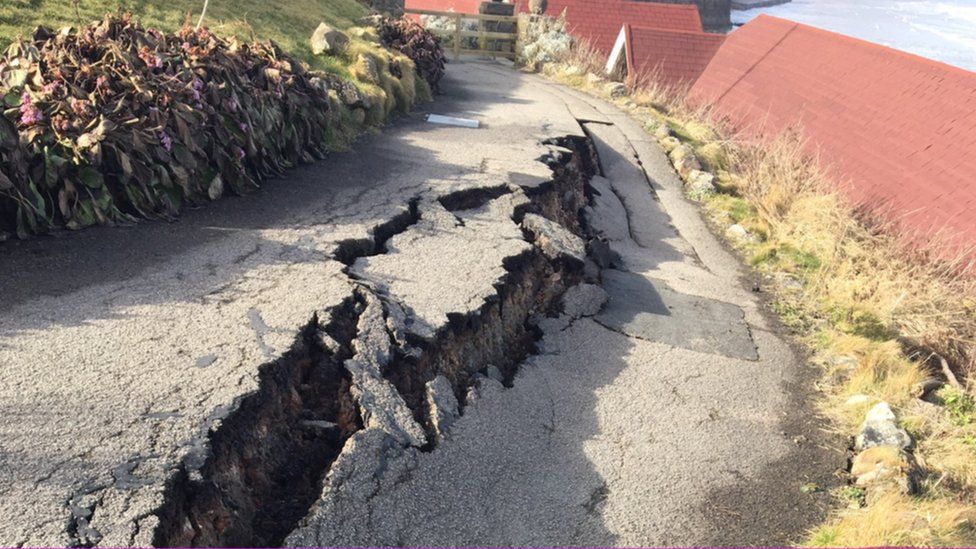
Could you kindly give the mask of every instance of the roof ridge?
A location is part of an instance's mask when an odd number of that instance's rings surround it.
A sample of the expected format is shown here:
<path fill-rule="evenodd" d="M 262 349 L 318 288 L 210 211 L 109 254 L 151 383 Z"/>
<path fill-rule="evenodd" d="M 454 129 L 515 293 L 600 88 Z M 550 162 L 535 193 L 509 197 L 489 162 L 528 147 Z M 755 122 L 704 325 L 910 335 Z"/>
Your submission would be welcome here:
<path fill-rule="evenodd" d="M 624 23 L 630 26 L 634 29 L 647 30 L 652 30 L 662 32 L 684 34 L 688 34 L 698 36 L 706 36 L 720 38 L 724 39 L 727 35 L 715 33 L 711 33 L 704 31 L 680 29 L 675 29 L 657 26 L 652 26 L 636 25 L 632 23 Z"/>

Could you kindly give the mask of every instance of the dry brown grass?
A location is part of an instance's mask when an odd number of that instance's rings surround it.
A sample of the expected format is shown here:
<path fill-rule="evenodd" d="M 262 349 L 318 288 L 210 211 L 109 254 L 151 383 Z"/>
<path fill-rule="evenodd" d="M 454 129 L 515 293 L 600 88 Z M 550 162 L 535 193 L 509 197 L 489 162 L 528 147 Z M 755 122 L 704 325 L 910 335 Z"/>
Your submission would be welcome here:
<path fill-rule="evenodd" d="M 768 227 L 768 243 L 808 255 L 818 266 L 804 273 L 807 283 L 805 309 L 825 318 L 842 331 L 876 339 L 897 339 L 921 361 L 936 360 L 933 353 L 950 361 L 964 374 L 973 374 L 976 337 L 976 281 L 969 263 L 970 251 L 955 249 L 953 257 L 947 257 L 945 241 L 933 236 L 924 239 L 899 231 L 897 226 L 883 223 L 876 219 L 866 220 L 839 194 L 814 157 L 807 153 L 797 132 L 793 130 L 769 141 L 747 143 L 734 149 L 732 170 L 739 175 L 741 195 L 755 208 L 762 222 Z"/>
<path fill-rule="evenodd" d="M 567 67 L 570 67 L 580 74 L 604 74 L 606 64 L 607 60 L 607 56 L 595 48 L 590 41 L 584 40 L 575 40 L 568 53 L 558 61 Z"/>
<path fill-rule="evenodd" d="M 638 103 L 648 105 L 664 113 L 671 113 L 682 112 L 685 119 L 692 120 L 698 119 L 693 114 L 684 112 L 688 107 L 687 103 L 681 100 L 685 95 L 689 86 L 685 84 L 664 83 L 659 66 L 642 70 L 636 73 L 627 74 L 624 83 L 630 92 L 631 99 Z"/>
<path fill-rule="evenodd" d="M 925 500 L 892 494 L 863 509 L 850 509 L 840 513 L 836 521 L 816 529 L 806 545 L 812 547 L 925 546 L 963 547 L 972 545 L 976 540 L 976 510 L 971 506 L 944 499 Z"/>

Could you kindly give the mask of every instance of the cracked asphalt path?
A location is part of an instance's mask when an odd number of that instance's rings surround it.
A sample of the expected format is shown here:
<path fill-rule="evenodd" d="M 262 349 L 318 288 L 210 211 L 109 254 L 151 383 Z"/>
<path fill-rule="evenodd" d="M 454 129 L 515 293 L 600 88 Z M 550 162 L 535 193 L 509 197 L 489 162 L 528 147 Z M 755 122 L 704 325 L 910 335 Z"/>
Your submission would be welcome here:
<path fill-rule="evenodd" d="M 812 481 L 825 488 L 839 483 L 833 475 L 845 458 L 817 428 L 806 401 L 809 372 L 763 311 L 759 298 L 746 288 L 738 261 L 709 233 L 694 206 L 681 196 L 681 183 L 656 145 L 623 113 L 600 101 L 533 79 L 530 83 L 552 94 L 553 105 L 565 105 L 578 120 L 599 120 L 583 126 L 597 147 L 604 177 L 593 178 L 597 196 L 585 216 L 621 256 L 620 264 L 602 274 L 609 300 L 597 316 L 549 318 L 538 323 L 544 332 L 537 354 L 524 361 L 509 390 L 491 379 L 482 379 L 464 416 L 454 423 L 444 442 L 431 453 L 389 445 L 382 437 L 366 434 L 353 438 L 327 478 L 323 495 L 301 527 L 286 540 L 287 545 L 496 545 L 503 546 L 620 545 L 625 546 L 782 544 L 795 540 L 826 511 L 827 495 L 802 493 L 799 487 Z"/>
<path fill-rule="evenodd" d="M 802 366 L 741 283 L 739 266 L 708 233 L 655 144 L 615 108 L 492 63 L 452 64 L 443 97 L 428 107 L 435 112 L 481 119 L 482 130 L 435 126 L 411 116 L 346 153 L 297 170 L 252 196 L 221 201 L 171 224 L 149 223 L 0 245 L 4 269 L 0 276 L 0 500 L 2 545 L 145 545 L 151 543 L 166 482 L 241 399 L 256 389 L 258 367 L 289 348 L 299 327 L 349 296 L 354 281 L 336 255 L 342 242 L 371 242 L 374 229 L 406 213 L 415 199 L 434 217 L 436 199 L 459 190 L 510 185 L 529 189 L 552 175 L 537 158 L 550 152 L 540 140 L 584 134 L 577 120 L 599 115 L 613 125 L 584 124 L 600 151 L 604 190 L 589 216 L 623 257 L 618 269 L 639 277 L 649 293 L 669 291 L 691 297 L 673 303 L 724 303 L 707 309 L 737 328 L 735 348 L 758 354 L 758 360 L 702 351 L 710 339 L 724 337 L 704 324 L 695 341 L 659 340 L 637 312 L 546 321 L 541 354 L 527 359 L 510 390 L 485 380 L 445 441 L 430 454 L 393 444 L 380 430 L 366 429 L 350 441 L 329 475 L 322 497 L 302 526 L 286 542 L 296 544 L 615 544 L 768 543 L 788 539 L 821 513 L 822 497 L 801 495 L 797 487 L 812 480 L 828 486 L 837 455 L 820 450 L 803 400 Z M 414 256 L 398 264 L 381 255 L 356 262 L 352 272 L 373 274 L 414 309 L 418 334 L 443 327 L 449 314 L 477 307 L 506 255 L 525 247 L 503 211 L 467 236 L 442 233 L 454 226 L 447 220 L 430 230 L 460 252 L 450 259 L 468 267 L 445 278 L 447 289 L 417 282 L 447 275 Z M 422 251 L 427 242 L 404 233 L 389 244 Z M 633 298 L 633 286 L 613 292 L 604 313 Z M 498 230 L 497 254 L 480 253 L 476 244 Z M 813 441 L 798 447 L 791 440 L 798 432 Z M 700 319 L 693 310 L 674 317 Z"/>

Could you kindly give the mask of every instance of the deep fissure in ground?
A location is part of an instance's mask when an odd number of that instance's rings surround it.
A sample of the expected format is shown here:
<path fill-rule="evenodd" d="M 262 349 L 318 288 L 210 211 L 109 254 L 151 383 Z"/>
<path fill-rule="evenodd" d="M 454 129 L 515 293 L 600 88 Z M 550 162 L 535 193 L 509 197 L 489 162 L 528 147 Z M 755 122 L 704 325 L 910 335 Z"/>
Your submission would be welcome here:
<path fill-rule="evenodd" d="M 207 457 L 200 463 L 185 462 L 166 488 L 153 541 L 156 546 L 279 546 L 321 494 L 323 479 L 349 436 L 363 427 L 344 362 L 353 357 L 358 323 L 368 289 L 360 286 L 342 303 L 328 311 L 324 323 L 314 316 L 301 330 L 288 353 L 260 368 L 258 390 L 238 400 L 230 413 L 206 437 Z M 537 248 L 504 261 L 506 275 L 496 285 L 497 295 L 472 314 L 449 315 L 449 322 L 430 341 L 409 341 L 410 349 L 395 345 L 394 356 L 382 373 L 397 389 L 430 439 L 429 450 L 436 440 L 425 392 L 427 382 L 439 374 L 448 378 L 462 407 L 469 389 L 490 363 L 498 368 L 510 386 L 519 364 L 533 351 L 537 335 L 529 320 L 532 315 L 551 313 L 565 289 L 583 280 L 583 267 L 575 262 L 549 259 Z M 531 203 L 515 212 L 513 219 L 517 224 L 527 212 L 539 213 L 582 236 L 581 210 L 587 203 L 587 181 L 596 172 L 595 149 L 585 138 L 568 138 L 551 142 L 554 151 L 541 159 L 554 170 L 551 181 L 524 190 Z M 387 240 L 419 221 L 416 198 L 403 213 L 371 230 L 372 239 L 348 241 L 338 246 L 335 258 L 350 266 L 359 257 L 384 253 Z M 441 204 L 453 211 L 477 207 L 512 190 L 500 186 L 441 197 Z"/>

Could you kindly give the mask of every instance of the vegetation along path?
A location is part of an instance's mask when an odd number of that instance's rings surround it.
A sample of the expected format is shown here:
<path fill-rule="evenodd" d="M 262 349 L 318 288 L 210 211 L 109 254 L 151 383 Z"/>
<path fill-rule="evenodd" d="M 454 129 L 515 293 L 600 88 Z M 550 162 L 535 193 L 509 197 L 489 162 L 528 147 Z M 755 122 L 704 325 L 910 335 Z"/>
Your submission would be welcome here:
<path fill-rule="evenodd" d="M 796 539 L 825 513 L 827 489 L 845 457 L 819 430 L 807 402 L 807 369 L 769 319 L 735 259 L 707 230 L 657 144 L 614 107 L 501 65 L 474 62 L 452 65 L 431 112 L 480 119 L 481 129 L 432 125 L 416 114 L 348 152 L 296 169 L 287 184 L 269 183 L 258 193 L 189 212 L 174 224 L 153 223 L 3 244 L 0 280 L 0 399 L 5 417 L 0 445 L 0 508 L 9 519 L 0 526 L 2 545 L 292 545 L 617 544 L 624 545 L 784 543 Z"/>

